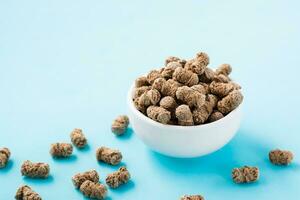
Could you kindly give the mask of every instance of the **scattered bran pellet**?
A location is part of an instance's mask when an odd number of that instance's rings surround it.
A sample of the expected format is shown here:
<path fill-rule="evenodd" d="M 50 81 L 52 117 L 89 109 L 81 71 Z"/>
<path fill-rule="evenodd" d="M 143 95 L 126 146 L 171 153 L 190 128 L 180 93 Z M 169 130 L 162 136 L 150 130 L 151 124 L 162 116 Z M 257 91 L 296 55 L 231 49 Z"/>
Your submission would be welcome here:
<path fill-rule="evenodd" d="M 116 188 L 128 182 L 130 178 L 130 174 L 126 167 L 120 167 L 117 171 L 107 175 L 106 179 L 106 183 L 109 187 L 114 188 Z"/>
<path fill-rule="evenodd" d="M 7 164 L 9 160 L 11 153 L 9 149 L 5 147 L 1 149 L 0 150 L 0 169 L 5 167 Z"/>
<path fill-rule="evenodd" d="M 89 198 L 96 199 L 100 200 L 105 199 L 105 198 L 107 194 L 107 189 L 105 185 L 99 183 L 95 183 L 89 180 L 87 180 L 83 182 L 80 187 L 80 191 L 81 191 L 83 195 Z"/>
<path fill-rule="evenodd" d="M 34 163 L 28 160 L 24 161 L 21 167 L 21 172 L 22 176 L 24 176 L 32 178 L 46 178 L 48 177 L 50 172 L 50 168 L 48 164 L 47 163 L 43 163 L 39 162 L 38 163 Z"/>
<path fill-rule="evenodd" d="M 107 147 L 101 147 L 97 149 L 96 153 L 96 157 L 98 161 L 104 162 L 111 165 L 117 165 L 121 162 L 122 158 L 122 154 L 121 153 L 119 150 L 112 149 Z"/>
<path fill-rule="evenodd" d="M 98 183 L 99 181 L 99 175 L 96 170 L 92 169 L 94 170 L 90 170 L 82 173 L 75 174 L 72 178 L 72 181 L 74 185 L 76 188 L 80 188 L 80 187 L 84 181 L 89 180 L 95 183 Z"/>
<path fill-rule="evenodd" d="M 129 124 L 129 120 L 128 116 L 124 115 L 121 115 L 117 117 L 113 122 L 111 126 L 111 130 L 115 135 L 120 136 L 118 135 L 123 135 L 126 131 Z"/>
<path fill-rule="evenodd" d="M 72 143 L 74 143 L 72 144 L 78 148 L 84 148 L 86 146 L 87 142 L 87 140 L 84 134 L 83 133 L 82 129 L 79 129 L 77 128 L 73 130 L 70 135 Z"/>
<path fill-rule="evenodd" d="M 73 151 L 73 146 L 69 143 L 53 143 L 55 144 L 51 144 L 50 153 L 53 157 L 59 158 L 63 158 L 70 157 Z"/>
<path fill-rule="evenodd" d="M 24 185 L 19 188 L 18 189 L 16 193 L 15 198 L 17 200 L 42 200 L 41 196 L 39 194 L 32 190 L 32 188 L 27 185 Z"/>
<path fill-rule="evenodd" d="M 276 149 L 269 152 L 269 158 L 270 162 L 276 165 L 287 165 L 291 163 L 293 159 L 293 157 L 294 157 L 292 152 L 291 151 Z"/>
<path fill-rule="evenodd" d="M 253 167 L 246 166 L 239 168 L 234 168 L 232 171 L 232 178 L 235 183 L 248 183 L 257 181 L 259 178 L 259 169 L 257 167 Z"/>

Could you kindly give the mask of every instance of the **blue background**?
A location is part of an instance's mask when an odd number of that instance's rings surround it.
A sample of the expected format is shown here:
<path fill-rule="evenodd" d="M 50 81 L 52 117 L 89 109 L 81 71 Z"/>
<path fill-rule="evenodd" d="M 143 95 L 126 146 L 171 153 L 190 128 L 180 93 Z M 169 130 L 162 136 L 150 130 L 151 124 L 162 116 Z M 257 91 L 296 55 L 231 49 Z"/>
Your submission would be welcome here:
<path fill-rule="evenodd" d="M 230 199 L 275 199 L 296 199 L 300 194 L 299 137 L 300 99 L 299 68 L 300 24 L 299 1 L 262 0 L 240 1 L 236 0 L 184 1 L 175 0 L 169 1 L 101 1 L 97 0 L 85 1 L 58 0 L 48 1 L 7 1 L 1 0 L 0 6 L 0 147 L 7 146 L 13 153 L 7 168 L 0 170 L 0 200 L 13 199 L 16 189 L 22 184 L 29 184 L 45 199 L 83 199 L 82 195 L 72 185 L 71 178 L 75 173 L 94 168 L 99 170 L 102 182 L 107 174 L 118 168 L 97 163 L 95 157 L 95 149 L 102 145 L 118 148 L 124 153 L 124 162 L 132 173 L 132 182 L 116 190 L 109 190 L 109 198 L 129 200 L 178 199 L 182 194 L 199 193 L 209 200 Z M 237 136 L 224 148 L 210 155 L 194 159 L 178 159 L 166 157 L 150 151 L 136 136 L 131 129 L 123 138 L 116 138 L 110 131 L 110 124 L 114 117 L 126 112 L 126 93 L 133 80 L 139 75 L 145 73 L 153 68 L 162 66 L 166 57 L 172 55 L 188 58 L 193 57 L 199 51 L 206 51 L 211 59 L 211 68 L 223 63 L 230 63 L 234 69 L 232 76 L 242 85 L 245 97 L 243 122 Z M 82 151 L 75 150 L 72 159 L 56 161 L 49 156 L 49 147 L 51 143 L 59 141 L 69 141 L 69 133 L 75 127 L 82 128 L 89 140 L 89 148 Z M 34 180 L 22 178 L 19 171 L 21 163 L 25 160 L 48 162 L 51 166 L 51 177 L 46 180 Z M 231 168 L 248 164 L 258 166 L 261 170 L 261 178 L 258 183 L 247 185 L 237 185 L 231 182 Z M 277 167 L 270 164 L 267 157 L 269 149 L 276 148 L 292 149 L 296 156 L 293 164 L 287 167 Z"/>

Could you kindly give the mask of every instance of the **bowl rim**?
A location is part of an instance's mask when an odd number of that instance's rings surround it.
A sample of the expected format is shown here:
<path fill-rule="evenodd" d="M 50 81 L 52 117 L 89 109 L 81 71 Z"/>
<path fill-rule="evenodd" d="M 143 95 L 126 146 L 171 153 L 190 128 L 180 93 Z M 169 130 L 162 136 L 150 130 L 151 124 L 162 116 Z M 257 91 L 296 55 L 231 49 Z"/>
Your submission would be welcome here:
<path fill-rule="evenodd" d="M 217 126 L 228 120 L 229 117 L 233 115 L 240 110 L 242 106 L 244 101 L 236 108 L 232 111 L 222 118 L 216 121 L 210 123 L 197 125 L 189 126 L 172 125 L 168 124 L 164 124 L 157 122 L 141 113 L 139 110 L 137 110 L 132 99 L 133 93 L 135 86 L 133 83 L 130 87 L 130 88 L 127 95 L 127 102 L 130 110 L 136 115 L 140 118 L 147 123 L 152 124 L 150 125 L 156 126 L 160 128 L 177 129 L 177 130 L 180 129 L 188 130 L 204 128 L 210 127 Z"/>

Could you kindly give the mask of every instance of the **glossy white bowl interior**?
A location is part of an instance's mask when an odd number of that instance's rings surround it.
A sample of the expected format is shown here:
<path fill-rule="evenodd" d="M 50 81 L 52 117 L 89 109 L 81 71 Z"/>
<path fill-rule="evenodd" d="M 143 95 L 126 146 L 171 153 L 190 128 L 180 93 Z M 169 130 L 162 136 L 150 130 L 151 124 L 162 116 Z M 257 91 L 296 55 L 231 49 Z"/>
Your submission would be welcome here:
<path fill-rule="evenodd" d="M 136 109 L 132 100 L 134 86 L 132 86 L 128 93 L 127 101 L 129 109 L 129 114 L 130 122 L 134 131 L 141 140 L 151 149 L 162 154 L 174 157 L 181 157 L 185 158 L 202 156 L 213 152 L 221 148 L 231 140 L 236 133 L 240 125 L 241 117 L 242 119 L 241 105 L 222 119 L 208 124 L 193 126 L 186 126 L 164 125 L 153 120 L 144 115 Z"/>

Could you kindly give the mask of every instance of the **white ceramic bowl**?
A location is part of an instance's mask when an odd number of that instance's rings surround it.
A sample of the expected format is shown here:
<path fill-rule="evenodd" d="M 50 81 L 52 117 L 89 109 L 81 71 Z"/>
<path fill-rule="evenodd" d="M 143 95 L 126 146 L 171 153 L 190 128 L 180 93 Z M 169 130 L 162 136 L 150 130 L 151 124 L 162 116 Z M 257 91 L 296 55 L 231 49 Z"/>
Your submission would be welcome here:
<path fill-rule="evenodd" d="M 241 117 L 242 119 L 241 105 L 223 118 L 217 121 L 208 124 L 193 126 L 187 126 L 165 125 L 157 122 L 144 115 L 136 109 L 132 100 L 134 88 L 132 85 L 128 93 L 127 101 L 129 109 L 129 119 L 134 131 L 141 140 L 151 149 L 162 154 L 174 157 L 179 157 L 186 158 L 202 156 L 213 152 L 221 148 L 231 140 L 236 133 L 240 125 Z"/>

